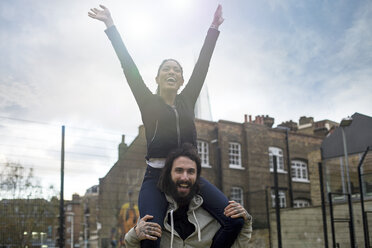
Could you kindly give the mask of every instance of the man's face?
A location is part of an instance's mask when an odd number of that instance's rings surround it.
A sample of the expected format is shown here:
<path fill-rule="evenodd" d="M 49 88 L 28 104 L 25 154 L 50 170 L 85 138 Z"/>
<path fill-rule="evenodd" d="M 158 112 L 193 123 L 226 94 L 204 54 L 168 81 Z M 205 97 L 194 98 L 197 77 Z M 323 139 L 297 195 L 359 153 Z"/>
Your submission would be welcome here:
<path fill-rule="evenodd" d="M 171 172 L 171 176 L 172 182 L 173 182 L 179 197 L 186 197 L 190 194 L 192 187 L 195 183 L 197 178 L 197 167 L 195 162 L 187 157 L 183 156 L 180 156 L 173 161 L 173 164 Z"/>

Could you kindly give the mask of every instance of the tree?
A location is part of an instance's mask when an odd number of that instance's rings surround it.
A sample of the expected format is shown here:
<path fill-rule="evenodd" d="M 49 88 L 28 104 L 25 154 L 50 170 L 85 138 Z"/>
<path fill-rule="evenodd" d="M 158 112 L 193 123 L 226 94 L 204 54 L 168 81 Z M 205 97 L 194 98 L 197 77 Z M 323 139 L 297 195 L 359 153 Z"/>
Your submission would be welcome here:
<path fill-rule="evenodd" d="M 39 182 L 33 175 L 33 168 L 27 169 L 17 163 L 6 163 L 5 166 L 1 166 L 0 175 L 0 224 L 0 246 L 12 246 L 21 247 L 37 245 L 47 242 L 48 239 L 52 240 L 53 236 L 53 229 L 57 220 L 58 206 L 58 199 L 50 197 L 55 194 L 53 187 L 51 187 L 45 191 L 41 186 Z M 44 198 L 47 196 L 50 200 Z"/>

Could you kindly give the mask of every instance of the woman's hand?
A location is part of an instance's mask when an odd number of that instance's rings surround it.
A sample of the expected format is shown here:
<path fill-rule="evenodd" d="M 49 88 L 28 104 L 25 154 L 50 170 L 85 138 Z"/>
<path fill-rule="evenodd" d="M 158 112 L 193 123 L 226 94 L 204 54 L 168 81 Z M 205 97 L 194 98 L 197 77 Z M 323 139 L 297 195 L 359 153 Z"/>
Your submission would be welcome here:
<path fill-rule="evenodd" d="M 104 22 L 107 28 L 108 28 L 114 25 L 114 23 L 110 13 L 109 9 L 102 5 L 98 5 L 102 8 L 102 10 L 95 8 L 90 9 L 90 12 L 88 12 L 88 16 L 94 19 L 100 20 L 100 21 Z"/>
<path fill-rule="evenodd" d="M 219 4 L 215 12 L 213 20 L 211 27 L 217 29 L 218 29 L 219 26 L 223 23 L 224 19 L 222 16 L 222 6 Z"/>
<path fill-rule="evenodd" d="M 224 212 L 225 216 L 233 218 L 237 218 L 242 217 L 245 219 L 243 220 L 251 220 L 251 217 L 245 209 L 238 203 L 234 201 L 229 201 L 229 205 L 224 209 Z"/>

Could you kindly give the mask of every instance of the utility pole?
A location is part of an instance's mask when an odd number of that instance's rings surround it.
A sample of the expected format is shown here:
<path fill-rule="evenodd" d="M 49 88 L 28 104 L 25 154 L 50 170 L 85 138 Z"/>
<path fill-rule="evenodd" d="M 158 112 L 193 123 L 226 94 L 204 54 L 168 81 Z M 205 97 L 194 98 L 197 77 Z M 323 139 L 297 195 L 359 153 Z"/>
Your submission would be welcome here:
<path fill-rule="evenodd" d="M 280 219 L 280 207 L 279 192 L 277 167 L 277 156 L 273 156 L 274 175 L 274 179 L 275 195 L 275 205 L 276 215 L 277 229 L 278 247 L 278 248 L 282 248 L 281 226 Z"/>
<path fill-rule="evenodd" d="M 59 248 L 64 248 L 64 240 L 65 242 L 64 231 L 65 217 L 64 210 L 64 156 L 65 150 L 64 152 L 65 138 L 65 126 L 62 126 L 62 135 L 61 154 L 61 182 L 60 197 L 59 226 L 59 238 L 58 242 Z"/>

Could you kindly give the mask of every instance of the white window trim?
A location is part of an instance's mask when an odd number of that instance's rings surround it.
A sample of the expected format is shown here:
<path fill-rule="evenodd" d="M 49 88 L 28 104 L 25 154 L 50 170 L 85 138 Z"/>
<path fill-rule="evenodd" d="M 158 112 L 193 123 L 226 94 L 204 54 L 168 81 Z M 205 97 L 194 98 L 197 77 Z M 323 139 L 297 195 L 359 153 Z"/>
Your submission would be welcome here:
<path fill-rule="evenodd" d="M 246 169 L 242 166 L 242 159 L 241 148 L 241 144 L 236 142 L 229 142 L 228 152 L 229 160 L 229 168 L 234 169 L 238 169 L 242 170 Z M 230 149 L 232 145 L 236 145 L 238 148 L 238 158 L 239 164 L 231 164 L 230 161 Z M 235 154 L 232 156 L 236 156 Z"/>
<path fill-rule="evenodd" d="M 293 204 L 294 202 L 294 208 L 300 208 L 309 207 L 310 205 L 310 201 L 303 199 L 296 199 L 298 200 L 294 200 Z M 297 203 L 303 204 L 304 205 L 308 205 L 306 206 L 296 206 Z"/>
<path fill-rule="evenodd" d="M 293 171 L 291 173 L 292 181 L 297 182 L 310 183 L 309 176 L 308 166 L 307 163 L 301 160 L 292 160 L 291 163 L 291 170 L 293 170 L 293 164 L 297 164 L 304 165 L 306 169 L 306 174 L 307 178 L 306 179 L 302 178 L 302 172 L 301 170 L 301 175 L 297 175 L 297 173 L 294 174 Z M 296 168 L 295 169 L 297 172 L 298 166 L 295 165 Z M 301 166 L 299 169 L 302 170 Z M 299 176 L 301 177 L 298 177 Z"/>
<path fill-rule="evenodd" d="M 244 193 L 243 188 L 239 187 L 231 187 L 230 192 L 230 200 L 233 200 L 239 203 L 244 207 Z M 239 198 L 241 199 L 239 200 L 235 198 L 235 199 L 231 197 L 232 193 L 235 190 L 240 192 Z"/>
<path fill-rule="evenodd" d="M 212 168 L 211 164 L 210 166 L 209 155 L 209 146 L 208 142 L 207 142 L 203 140 L 197 140 L 197 143 L 198 153 L 201 159 L 201 166 L 204 168 Z M 206 149 L 206 162 L 205 164 L 203 149 Z M 201 144 L 202 144 L 203 147 L 202 148 L 198 145 Z"/>
<path fill-rule="evenodd" d="M 285 191 L 281 190 L 280 189 L 278 193 L 279 195 L 279 200 L 280 208 L 284 208 L 288 207 L 286 205 L 286 195 Z M 271 194 L 272 208 L 275 208 L 275 190 L 271 190 Z M 283 207 L 281 204 L 282 200 L 284 200 L 283 203 Z"/>
<path fill-rule="evenodd" d="M 293 182 L 306 183 L 310 183 L 310 180 L 306 179 L 308 180 L 303 179 L 293 178 L 292 179 Z"/>
<path fill-rule="evenodd" d="M 288 172 L 285 169 L 284 163 L 284 159 L 283 150 L 281 148 L 275 147 L 269 147 L 268 151 L 269 153 L 269 166 L 270 172 L 274 172 L 274 170 L 273 165 L 271 168 L 271 162 L 270 157 L 272 156 L 276 156 L 277 158 L 277 172 L 280 173 L 286 174 Z M 279 165 L 279 157 L 283 158 L 282 159 L 282 164 L 283 170 Z M 279 153 L 280 151 L 281 153 L 281 154 Z"/>

